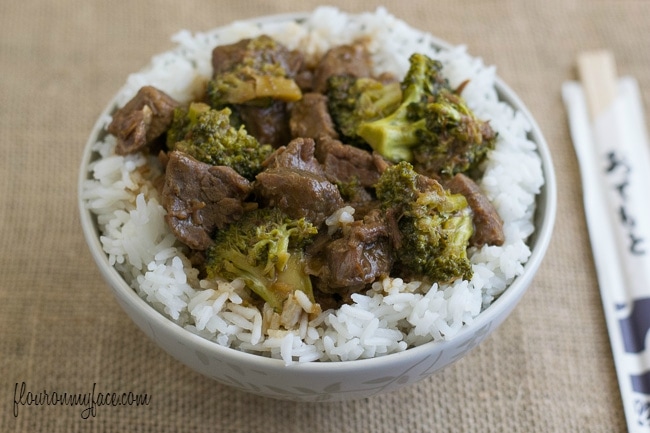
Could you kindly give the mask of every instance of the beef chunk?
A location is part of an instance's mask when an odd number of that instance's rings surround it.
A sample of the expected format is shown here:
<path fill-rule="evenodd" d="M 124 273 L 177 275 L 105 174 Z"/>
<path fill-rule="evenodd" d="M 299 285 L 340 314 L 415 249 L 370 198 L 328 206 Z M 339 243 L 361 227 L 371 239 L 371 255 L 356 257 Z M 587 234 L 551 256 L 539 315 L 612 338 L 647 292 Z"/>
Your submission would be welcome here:
<path fill-rule="evenodd" d="M 488 199 L 481 191 L 478 185 L 470 178 L 464 174 L 458 173 L 444 185 L 453 193 L 459 193 L 465 196 L 473 212 L 474 232 L 470 240 L 470 245 L 480 247 L 484 245 L 502 245 L 506 239 L 503 230 L 503 221 L 492 204 Z"/>
<path fill-rule="evenodd" d="M 371 57 L 364 45 L 360 43 L 349 45 L 343 45 L 335 47 L 326 52 L 314 71 L 313 87 L 313 91 L 321 93 L 325 93 L 327 86 L 327 81 L 332 75 L 346 74 L 358 77 L 366 77 L 371 76 Z"/>
<path fill-rule="evenodd" d="M 252 39 L 247 38 L 231 44 L 216 46 L 212 52 L 212 59 L 213 72 L 215 76 L 221 73 L 232 70 L 236 66 L 246 59 L 259 59 L 259 62 L 279 64 L 283 69 L 288 77 L 293 77 L 302 67 L 304 60 L 302 53 L 296 50 L 290 50 L 280 44 L 275 45 L 275 49 L 271 50 L 260 50 L 255 52 L 251 44 Z M 266 35 L 261 35 L 259 39 L 271 41 L 270 37 Z M 257 46 L 262 46 L 265 44 L 260 44 Z"/>
<path fill-rule="evenodd" d="M 216 46 L 213 50 L 211 59 L 214 76 L 224 72 L 232 70 L 235 66 L 242 62 L 249 54 L 247 49 L 252 39 L 248 38 L 231 44 L 221 45 Z"/>
<path fill-rule="evenodd" d="M 182 152 L 174 151 L 169 154 L 162 196 L 162 203 L 167 212 L 166 220 L 176 237 L 190 247 L 197 250 L 206 250 L 212 243 L 212 236 L 215 230 L 222 228 L 241 217 L 245 209 L 244 201 L 253 189 L 251 183 L 230 167 L 214 166 L 198 161 Z"/>
<path fill-rule="evenodd" d="M 274 100 L 265 105 L 245 104 L 236 104 L 235 108 L 241 117 L 248 133 L 254 137 L 262 144 L 269 144 L 276 148 L 287 143 L 291 137 L 289 126 L 289 116 L 286 103 L 279 100 Z"/>
<path fill-rule="evenodd" d="M 337 138 L 338 136 L 332 119 L 329 113 L 327 105 L 327 97 L 319 93 L 305 93 L 300 101 L 294 103 L 290 111 L 289 125 L 292 138 L 300 137 L 317 139 L 322 136 Z"/>
<path fill-rule="evenodd" d="M 364 187 L 373 187 L 376 183 L 385 167 L 385 163 L 382 157 L 353 146 L 344 144 L 337 140 L 323 136 L 318 142 L 316 149 L 316 157 L 322 164 L 328 178 L 332 181 L 346 183 L 355 182 Z"/>
<path fill-rule="evenodd" d="M 180 104 L 168 95 L 152 86 L 144 86 L 138 92 L 126 105 L 114 113 L 112 121 L 107 128 L 108 132 L 112 134 L 117 138 L 116 153 L 120 155 L 134 153 L 143 149 L 163 134 L 169 127 L 172 121 L 174 111 Z"/>
<path fill-rule="evenodd" d="M 304 60 L 302 53 L 296 50 L 291 51 L 283 45 L 275 42 L 268 35 L 262 35 L 255 39 L 247 38 L 232 44 L 220 45 L 213 49 L 212 54 L 213 78 L 235 71 L 237 77 L 254 89 L 253 94 L 242 98 L 238 97 L 233 100 L 228 100 L 240 117 L 250 135 L 254 136 L 260 143 L 272 145 L 276 148 L 287 143 L 290 138 L 289 121 L 286 103 L 280 100 L 279 93 L 286 91 L 275 87 L 276 81 L 271 80 L 267 82 L 264 78 L 266 68 L 270 68 L 271 73 L 266 77 L 273 76 L 276 71 L 292 80 L 303 68 Z M 261 92 L 262 87 L 271 93 Z"/>
<path fill-rule="evenodd" d="M 422 174 L 418 174 L 416 178 L 416 185 L 415 185 L 420 192 L 426 192 L 432 189 L 437 190 L 441 187 L 440 183 L 437 179 Z"/>
<path fill-rule="evenodd" d="M 374 163 L 380 175 L 388 168 L 393 164 L 389 161 L 377 153 L 373 153 L 373 157 Z"/>
<path fill-rule="evenodd" d="M 256 175 L 255 192 L 260 198 L 262 202 L 270 206 L 277 207 L 293 218 L 305 218 L 317 226 L 321 225 L 329 215 L 344 205 L 343 200 L 337 187 L 322 176 L 312 172 L 295 168 L 278 167 L 265 170 Z"/>
<path fill-rule="evenodd" d="M 267 158 L 264 163 L 264 168 L 279 168 L 277 167 L 292 168 L 307 171 L 320 176 L 326 176 L 318 160 L 314 157 L 315 149 L 315 145 L 314 140 L 307 138 L 296 138 L 290 142 L 287 146 L 280 147 Z"/>
<path fill-rule="evenodd" d="M 312 92 L 313 88 L 313 76 L 314 70 L 308 67 L 304 66 L 295 74 L 294 80 L 303 93 L 307 93 Z"/>
<path fill-rule="evenodd" d="M 318 278 L 317 286 L 320 291 L 327 293 L 337 293 L 344 295 L 349 288 L 362 288 L 380 278 L 389 274 L 394 260 L 389 240 L 388 226 L 380 210 L 376 209 L 369 213 L 361 220 L 356 220 L 345 228 L 339 237 L 315 243 L 313 247 L 308 251 L 309 256 L 308 271 L 314 274 Z"/>
<path fill-rule="evenodd" d="M 401 216 L 402 211 L 394 207 L 387 210 L 386 211 L 384 216 L 386 221 L 387 233 L 391 244 L 395 250 L 400 250 L 403 245 L 403 235 L 399 228 L 399 220 Z"/>

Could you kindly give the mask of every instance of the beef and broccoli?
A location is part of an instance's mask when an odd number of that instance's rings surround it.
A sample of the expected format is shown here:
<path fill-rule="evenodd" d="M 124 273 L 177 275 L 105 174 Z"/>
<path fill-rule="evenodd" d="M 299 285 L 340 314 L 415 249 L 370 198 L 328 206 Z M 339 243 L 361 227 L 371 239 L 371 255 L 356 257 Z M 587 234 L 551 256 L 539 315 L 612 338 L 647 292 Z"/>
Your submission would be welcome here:
<path fill-rule="evenodd" d="M 324 308 L 336 307 L 381 278 L 389 276 L 443 283 L 473 276 L 467 249 L 473 246 L 500 245 L 505 241 L 500 217 L 476 184 L 484 160 L 497 139 L 488 121 L 477 118 L 460 95 L 462 87 L 453 89 L 442 74 L 442 63 L 421 54 L 413 54 L 404 79 L 373 74 L 371 57 L 362 42 L 332 48 L 314 63 L 265 35 L 214 48 L 212 55 L 213 72 L 200 99 L 182 104 L 151 85 L 143 87 L 124 107 L 116 111 L 107 131 L 117 138 L 116 153 L 123 154 L 144 151 L 158 156 L 165 170 L 160 192 L 169 228 L 189 250 L 194 264 L 204 276 L 243 280 L 249 289 L 278 312 L 287 297 L 297 289 Z"/>

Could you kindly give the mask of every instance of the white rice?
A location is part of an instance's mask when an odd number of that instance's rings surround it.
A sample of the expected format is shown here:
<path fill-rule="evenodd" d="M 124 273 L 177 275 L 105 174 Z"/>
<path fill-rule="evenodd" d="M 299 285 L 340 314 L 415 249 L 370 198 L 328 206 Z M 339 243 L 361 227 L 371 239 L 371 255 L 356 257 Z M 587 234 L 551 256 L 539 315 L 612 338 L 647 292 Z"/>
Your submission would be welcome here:
<path fill-rule="evenodd" d="M 506 238 L 504 245 L 469 250 L 474 273 L 472 281 L 459 281 L 449 286 L 424 287 L 417 282 L 407 283 L 398 278 L 377 281 L 367 293 L 352 295 L 353 303 L 332 311 L 325 311 L 312 320 L 308 318 L 314 307 L 304 294 L 296 292 L 293 304 L 280 315 L 267 306 L 261 311 L 249 305 L 251 295 L 241 281 L 201 281 L 164 221 L 164 210 L 152 181 L 160 173 L 155 160 L 148 161 L 143 155 L 116 156 L 113 152 L 115 141 L 111 135 L 96 143 L 97 160 L 92 163 L 83 194 L 87 207 L 97 216 L 103 247 L 109 259 L 139 295 L 164 315 L 181 326 L 218 344 L 257 354 L 279 358 L 287 362 L 340 361 L 379 356 L 400 351 L 426 342 L 452 339 L 463 326 L 473 321 L 521 272 L 531 253 L 525 241 L 532 233 L 536 197 L 543 183 L 541 163 L 534 143 L 527 138 L 530 127 L 524 116 L 498 100 L 495 84 L 495 69 L 470 56 L 462 46 L 440 51 L 434 47 L 432 36 L 410 27 L 381 8 L 371 13 L 351 15 L 331 7 L 319 7 L 303 21 L 237 22 L 212 32 L 193 34 L 183 31 L 173 36 L 178 48 L 153 58 L 149 67 L 131 75 L 117 97 L 117 105 L 122 106 L 144 85 L 154 85 L 180 101 L 190 101 L 211 73 L 210 53 L 214 46 L 266 33 L 292 48 L 298 48 L 315 59 L 332 46 L 351 42 L 359 38 L 368 38 L 377 72 L 390 72 L 402 77 L 408 68 L 408 56 L 415 51 L 440 60 L 452 86 L 470 79 L 462 95 L 480 118 L 488 119 L 499 135 L 495 150 L 490 153 L 480 185 L 503 219 Z M 331 229 L 351 221 L 354 209 L 344 208 L 327 220 Z"/>

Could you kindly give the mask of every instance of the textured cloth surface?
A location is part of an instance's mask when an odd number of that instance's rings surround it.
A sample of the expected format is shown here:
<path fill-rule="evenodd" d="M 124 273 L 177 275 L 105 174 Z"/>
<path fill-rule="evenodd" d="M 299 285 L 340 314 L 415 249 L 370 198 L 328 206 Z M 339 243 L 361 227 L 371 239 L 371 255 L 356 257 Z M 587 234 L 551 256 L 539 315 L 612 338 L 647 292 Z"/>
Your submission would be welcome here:
<path fill-rule="evenodd" d="M 439 374 L 397 392 L 355 402 L 304 404 L 259 398 L 216 383 L 179 364 L 145 337 L 122 311 L 94 265 L 81 233 L 77 207 L 77 174 L 84 144 L 96 118 L 129 73 L 142 68 L 152 55 L 171 48 L 170 36 L 183 28 L 200 31 L 248 17 L 314 9 L 316 1 L 155 1 L 3 0 L 0 6 L 0 313 L 0 432 L 168 432 L 195 431 L 288 433 L 293 432 L 623 432 L 626 428 L 586 228 L 579 175 L 560 92 L 562 81 L 575 78 L 575 56 L 584 49 L 612 48 L 620 71 L 638 78 L 646 108 L 650 105 L 650 2 L 625 0 L 461 1 L 424 0 L 382 3 L 393 14 L 454 44 L 467 44 L 469 53 L 497 66 L 498 75 L 518 93 L 537 120 L 551 148 L 558 179 L 558 219 L 549 252 L 529 290 L 508 320 L 476 350 Z M 98 407 L 96 415 L 83 420 L 80 407 L 13 404 L 24 382 L 28 391 L 89 392 L 95 383 L 98 391 L 148 393 L 151 404 L 139 407 Z M 376 8 L 380 3 L 353 0 L 330 2 L 352 13 Z"/>

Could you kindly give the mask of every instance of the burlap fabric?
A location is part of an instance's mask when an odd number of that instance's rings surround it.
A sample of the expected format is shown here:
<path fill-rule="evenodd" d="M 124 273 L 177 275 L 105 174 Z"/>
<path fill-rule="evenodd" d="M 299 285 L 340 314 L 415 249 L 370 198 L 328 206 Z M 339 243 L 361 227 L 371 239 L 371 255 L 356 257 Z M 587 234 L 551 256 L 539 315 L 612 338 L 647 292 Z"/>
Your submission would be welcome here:
<path fill-rule="evenodd" d="M 470 53 L 496 65 L 498 73 L 521 97 L 537 119 L 551 147 L 559 182 L 558 220 L 549 252 L 532 286 L 514 313 L 483 345 L 442 373 L 395 393 L 355 402 L 304 404 L 263 399 L 220 385 L 186 368 L 150 342 L 123 313 L 92 262 L 80 230 L 77 206 L 77 173 L 84 143 L 96 118 L 129 73 L 143 67 L 152 55 L 173 47 L 169 37 L 179 29 L 205 30 L 247 17 L 313 9 L 320 2 L 260 1 L 156 1 L 2 0 L 0 10 L 0 432 L 266 432 L 620 432 L 626 429 L 586 228 L 579 175 L 560 92 L 562 81 L 575 78 L 575 56 L 583 49 L 612 48 L 621 73 L 638 78 L 646 106 L 650 106 L 650 2 L 628 0 L 467 1 L 457 2 L 424 0 L 383 3 L 393 14 L 454 44 L 466 44 Z M 151 398 L 148 406 L 102 407 L 86 420 L 81 407 L 13 404 L 24 382 L 27 391 L 89 392 L 93 389 L 115 392 L 146 392 Z M 331 1 L 351 13 L 374 8 L 381 4 L 371 1 Z"/>

